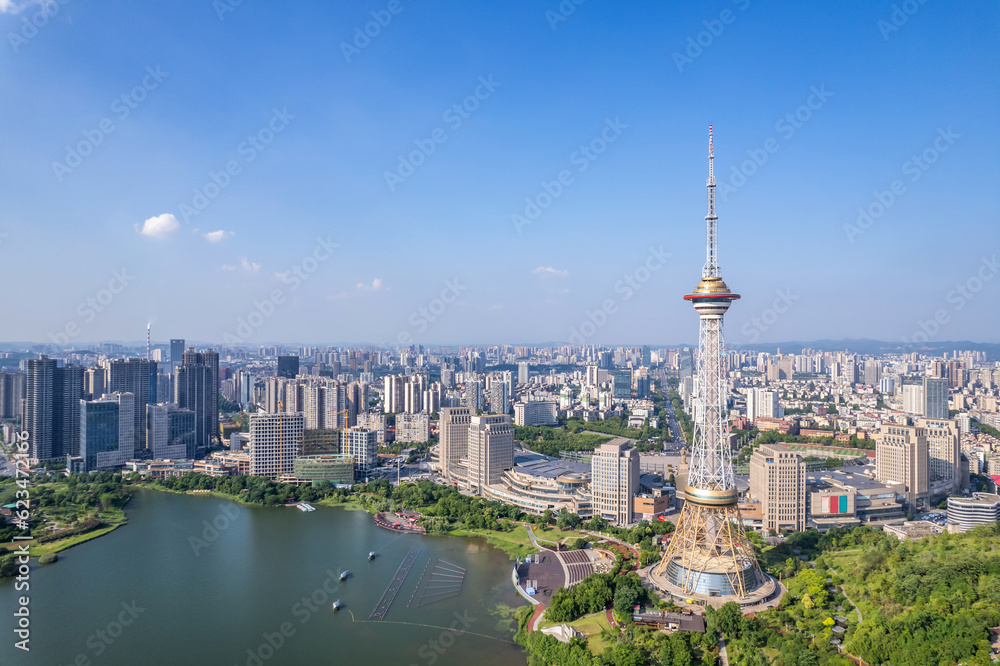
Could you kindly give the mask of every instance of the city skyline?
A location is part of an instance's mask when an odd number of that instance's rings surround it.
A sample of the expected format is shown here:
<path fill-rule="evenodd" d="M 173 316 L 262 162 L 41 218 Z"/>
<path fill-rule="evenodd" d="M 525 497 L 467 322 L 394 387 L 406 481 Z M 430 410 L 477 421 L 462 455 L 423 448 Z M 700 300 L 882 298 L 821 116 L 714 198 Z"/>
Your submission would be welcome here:
<path fill-rule="evenodd" d="M 793 340 L 865 338 L 902 342 L 930 329 L 929 338 L 996 342 L 997 264 L 988 243 L 1000 206 L 995 190 L 968 185 L 996 181 L 998 130 L 982 118 L 996 103 L 997 53 L 975 27 L 999 23 L 996 6 L 922 6 L 897 16 L 892 5 L 856 5 L 852 12 L 790 4 L 762 7 L 747 0 L 704 7 L 617 9 L 591 3 L 526 9 L 392 4 L 279 8 L 233 3 L 174 9 L 63 6 L 28 38 L 19 33 L 41 4 L 6 2 L 0 8 L 8 48 L 0 49 L 0 83 L 17 93 L 0 103 L 0 119 L 13 128 L 0 169 L 0 275 L 17 286 L 22 317 L 0 324 L 0 339 L 45 342 L 140 338 L 143 325 L 205 341 L 352 340 L 372 343 L 567 342 L 610 301 L 612 309 L 584 344 L 692 342 L 690 314 L 681 302 L 702 247 L 704 130 L 715 124 L 722 230 L 732 242 L 718 260 L 743 299 L 731 313 L 730 346 Z M 193 34 L 189 50 L 163 45 L 182 30 Z M 242 336 L 239 323 L 262 311 L 274 312 Z"/>

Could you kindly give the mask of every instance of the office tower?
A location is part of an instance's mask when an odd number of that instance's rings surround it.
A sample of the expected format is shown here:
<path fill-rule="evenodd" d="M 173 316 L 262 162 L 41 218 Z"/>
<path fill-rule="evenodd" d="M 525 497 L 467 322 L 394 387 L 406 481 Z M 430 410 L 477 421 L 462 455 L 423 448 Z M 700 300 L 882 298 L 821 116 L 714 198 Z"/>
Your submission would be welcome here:
<path fill-rule="evenodd" d="M 515 395 L 515 388 L 514 373 L 511 371 L 502 371 L 502 381 L 506 384 L 508 400 L 513 400 Z"/>
<path fill-rule="evenodd" d="M 441 375 L 441 384 L 447 388 L 453 388 L 455 384 L 455 368 L 451 365 L 446 363 L 442 364 Z"/>
<path fill-rule="evenodd" d="M 20 372 L 9 373 L 4 371 L 0 371 L 0 419 L 13 419 L 19 417 L 21 402 L 25 396 L 26 385 L 24 373 Z"/>
<path fill-rule="evenodd" d="M 471 413 L 469 407 L 446 407 L 441 410 L 439 429 L 442 475 L 447 480 L 452 478 L 452 472 L 455 465 L 468 457 L 468 443 L 469 425 L 471 421 Z"/>
<path fill-rule="evenodd" d="M 40 461 L 49 460 L 60 455 L 55 444 L 55 436 L 53 430 L 55 419 L 54 401 L 56 361 L 43 355 L 37 359 L 29 359 L 25 361 L 26 395 L 22 420 L 22 429 L 28 432 L 31 458 Z"/>
<path fill-rule="evenodd" d="M 924 429 L 928 450 L 928 482 L 932 495 L 944 492 L 956 492 L 961 489 L 961 467 L 960 429 L 957 420 L 924 417 L 915 419 L 915 425 Z"/>
<path fill-rule="evenodd" d="M 376 432 L 367 428 L 353 427 L 340 430 L 340 449 L 342 454 L 353 456 L 355 467 L 355 479 L 359 481 L 369 476 L 377 467 L 377 457 L 378 445 Z"/>
<path fill-rule="evenodd" d="M 892 423 L 884 424 L 876 437 L 876 477 L 883 482 L 904 484 L 907 502 L 912 509 L 926 504 L 929 492 L 928 477 L 928 456 L 929 452 L 925 429 L 921 426 L 905 426 Z"/>
<path fill-rule="evenodd" d="M 611 370 L 614 366 L 612 352 L 610 351 L 600 351 L 598 354 L 598 366 L 600 369 Z"/>
<path fill-rule="evenodd" d="M 145 408 L 149 404 L 157 403 L 156 388 L 157 363 L 145 359 L 133 358 L 124 360 L 112 360 L 109 366 L 109 377 L 107 391 L 111 393 L 120 393 L 127 392 L 133 394 L 135 403 L 133 411 L 134 423 L 132 429 L 135 439 L 134 453 L 138 454 L 146 448 Z"/>
<path fill-rule="evenodd" d="M 651 353 L 650 347 L 648 345 L 644 345 L 641 349 L 641 366 L 648 368 L 652 366 Z"/>
<path fill-rule="evenodd" d="M 247 371 L 240 371 L 236 374 L 237 382 L 237 390 L 236 401 L 244 411 L 249 411 L 255 402 L 255 391 L 256 379 L 253 374 Z"/>
<path fill-rule="evenodd" d="M 175 379 L 174 402 L 180 407 L 194 411 L 196 416 L 196 447 L 210 448 L 212 440 L 219 437 L 219 354 L 212 350 L 197 352 L 190 348 L 182 356 L 182 365 L 178 368 Z"/>
<path fill-rule="evenodd" d="M 79 400 L 80 418 L 80 454 L 84 464 L 84 471 L 104 470 L 115 469 L 122 466 L 133 456 L 134 448 L 134 396 L 130 393 L 111 393 L 95 401 Z"/>
<path fill-rule="evenodd" d="M 872 359 L 867 359 L 864 363 L 864 384 L 874 387 L 878 386 L 881 378 L 881 365 L 879 361 Z"/>
<path fill-rule="evenodd" d="M 692 294 L 683 297 L 694 305 L 700 320 L 699 351 L 697 362 L 697 388 L 695 392 L 694 426 L 685 499 L 674 534 L 657 569 L 657 583 L 680 595 L 725 596 L 747 599 L 765 580 L 746 535 L 737 505 L 738 496 L 728 443 L 729 427 L 727 418 L 728 368 L 722 361 L 726 357 L 723 329 L 723 318 L 731 303 L 738 298 L 721 279 L 717 256 L 717 241 L 712 136 L 710 126 L 707 232 L 707 257 L 701 280 Z"/>
<path fill-rule="evenodd" d="M 169 345 L 170 357 L 170 366 L 171 374 L 183 361 L 183 355 L 185 348 L 185 339 L 170 339 Z"/>
<path fill-rule="evenodd" d="M 348 426 L 357 425 L 357 421 L 358 415 L 368 410 L 369 396 L 369 388 L 368 384 L 357 382 L 353 382 L 347 386 L 346 402 L 348 413 Z"/>
<path fill-rule="evenodd" d="M 928 418 L 937 419 L 949 419 L 949 380 L 942 378 L 935 378 L 924 376 L 922 386 L 923 405 L 919 413 Z"/>
<path fill-rule="evenodd" d="M 211 369 L 203 365 L 187 365 L 183 364 L 177 368 L 174 383 L 174 403 L 180 407 L 192 411 L 195 416 L 195 444 L 196 448 L 208 449 L 211 445 L 212 430 L 211 399 L 209 395 L 213 381 L 211 374 Z"/>
<path fill-rule="evenodd" d="M 68 455 L 75 456 L 79 454 L 80 440 L 80 413 L 79 402 L 84 396 L 84 384 L 85 368 L 78 366 L 68 365 L 55 368 L 53 386 L 54 390 L 53 457 L 60 458 Z"/>
<path fill-rule="evenodd" d="M 554 425 L 558 423 L 558 402 L 550 400 L 535 400 L 526 402 L 519 402 L 514 404 L 514 423 L 518 426 L 531 426 Z"/>
<path fill-rule="evenodd" d="M 182 409 L 173 403 L 161 403 L 146 406 L 146 414 L 147 442 L 153 459 L 174 459 L 193 458 L 196 454 L 195 431 L 195 413 L 187 409 Z"/>
<path fill-rule="evenodd" d="M 618 438 L 595 448 L 591 461 L 591 489 L 593 512 L 617 526 L 625 526 L 633 523 L 633 499 L 639 490 L 640 464 L 638 451 L 625 439 Z"/>
<path fill-rule="evenodd" d="M 611 370 L 612 391 L 612 395 L 615 400 L 626 400 L 631 397 L 632 374 L 630 369 L 626 368 L 622 369 L 615 369 Z"/>
<path fill-rule="evenodd" d="M 468 431 L 468 479 L 470 491 L 482 496 L 484 487 L 498 483 L 504 471 L 514 467 L 514 435 L 509 416 L 504 415 L 471 416 Z"/>
<path fill-rule="evenodd" d="M 276 481 L 280 476 L 294 473 L 294 460 L 299 453 L 304 431 L 304 418 L 301 413 L 283 414 L 255 413 L 249 416 L 250 442 L 249 446 L 250 468 L 250 475 L 266 477 Z"/>
<path fill-rule="evenodd" d="M 299 362 L 300 360 L 298 356 L 278 356 L 277 363 L 277 376 L 280 377 L 292 379 L 296 377 L 299 373 Z"/>
<path fill-rule="evenodd" d="M 800 531 L 806 528 L 806 466 L 801 456 L 783 446 L 776 444 L 764 444 L 756 449 L 750 459 L 750 494 L 761 503 L 762 525 L 765 530 L 783 531 L 781 530 Z"/>
<path fill-rule="evenodd" d="M 528 384 L 529 378 L 529 366 L 528 362 L 520 362 L 518 365 L 518 383 L 524 385 Z"/>

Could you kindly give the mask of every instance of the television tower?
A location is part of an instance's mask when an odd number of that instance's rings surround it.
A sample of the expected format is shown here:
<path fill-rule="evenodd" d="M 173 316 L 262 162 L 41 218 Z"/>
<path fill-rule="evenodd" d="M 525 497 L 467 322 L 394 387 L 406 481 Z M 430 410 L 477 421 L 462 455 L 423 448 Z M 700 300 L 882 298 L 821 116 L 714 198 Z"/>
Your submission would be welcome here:
<path fill-rule="evenodd" d="M 717 227 L 712 129 L 709 125 L 709 159 L 707 233 L 707 256 L 701 280 L 693 292 L 683 297 L 692 303 L 700 318 L 699 350 L 694 397 L 694 425 L 687 484 L 684 490 L 685 501 L 674 532 L 653 578 L 664 588 L 679 596 L 706 599 L 713 597 L 746 600 L 761 593 L 766 597 L 772 590 L 773 580 L 763 575 L 742 523 L 737 505 L 737 493 L 728 438 L 729 428 L 726 413 L 729 386 L 723 330 L 723 317 L 733 301 L 741 297 L 731 291 L 721 278 L 717 254 Z"/>

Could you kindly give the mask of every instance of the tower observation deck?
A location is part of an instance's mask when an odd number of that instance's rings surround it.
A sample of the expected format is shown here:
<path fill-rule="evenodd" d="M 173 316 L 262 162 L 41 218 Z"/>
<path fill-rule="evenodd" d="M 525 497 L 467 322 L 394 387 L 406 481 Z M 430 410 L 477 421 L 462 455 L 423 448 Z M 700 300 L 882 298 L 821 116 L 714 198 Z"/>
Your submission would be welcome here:
<path fill-rule="evenodd" d="M 717 220 L 715 208 L 714 149 L 711 125 L 709 131 L 709 160 L 707 232 L 707 255 L 700 282 L 684 299 L 691 302 L 699 316 L 700 328 L 694 399 L 694 425 L 687 482 L 683 492 L 684 502 L 675 530 L 655 571 L 650 570 L 650 578 L 658 587 L 681 599 L 693 598 L 712 603 L 736 600 L 743 605 L 752 605 L 770 597 L 778 588 L 774 581 L 760 570 L 739 514 L 736 487 L 728 438 L 729 430 L 726 413 L 729 388 L 723 325 L 723 318 L 730 305 L 741 296 L 732 292 L 720 276 L 717 248 Z"/>

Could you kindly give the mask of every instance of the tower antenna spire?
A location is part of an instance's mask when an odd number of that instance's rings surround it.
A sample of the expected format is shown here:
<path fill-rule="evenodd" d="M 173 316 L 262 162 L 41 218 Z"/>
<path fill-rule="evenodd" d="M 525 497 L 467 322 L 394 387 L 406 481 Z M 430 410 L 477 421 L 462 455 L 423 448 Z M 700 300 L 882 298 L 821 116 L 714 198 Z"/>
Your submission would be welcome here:
<path fill-rule="evenodd" d="M 708 212 L 705 218 L 707 225 L 707 256 L 706 263 L 703 269 L 703 277 L 719 276 L 719 269 L 717 257 L 717 221 L 715 203 L 715 189 L 713 139 L 712 125 L 709 125 L 709 175 L 707 183 L 708 199 Z"/>
<path fill-rule="evenodd" d="M 147 337 L 146 356 L 146 360 L 149 361 L 150 359 L 150 331 L 151 323 L 147 323 Z"/>

